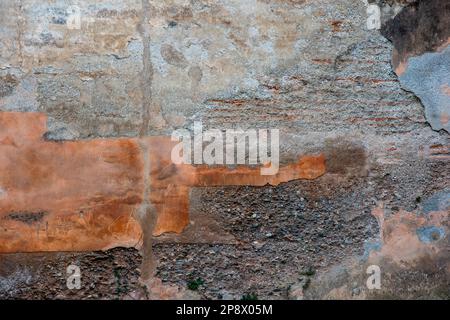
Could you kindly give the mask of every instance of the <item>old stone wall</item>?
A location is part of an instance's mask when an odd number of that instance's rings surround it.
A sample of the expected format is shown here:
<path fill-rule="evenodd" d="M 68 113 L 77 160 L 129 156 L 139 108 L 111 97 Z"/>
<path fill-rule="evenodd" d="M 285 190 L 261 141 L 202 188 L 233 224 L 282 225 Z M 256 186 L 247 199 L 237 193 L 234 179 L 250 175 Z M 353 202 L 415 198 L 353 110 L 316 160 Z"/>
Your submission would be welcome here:
<path fill-rule="evenodd" d="M 448 298 L 450 290 L 449 218 L 450 202 L 450 96 L 449 1 L 275 0 L 111 0 L 107 1 L 85 0 L 3 0 L 0 5 L 0 298 L 229 298 L 254 297 L 275 299 L 328 298 Z M 251 166 L 236 167 L 175 165 L 170 162 L 171 132 L 181 128 L 192 130 L 194 121 L 202 121 L 204 128 L 271 128 L 280 129 L 280 173 L 274 177 L 263 177 Z M 84 278 L 81 291 L 66 288 L 66 267 L 71 264 L 79 265 Z M 371 290 L 366 286 L 367 266 L 378 265 L 382 273 L 382 289 Z M 382 31 L 367 29 L 370 5 L 379 4 L 383 22 Z"/>

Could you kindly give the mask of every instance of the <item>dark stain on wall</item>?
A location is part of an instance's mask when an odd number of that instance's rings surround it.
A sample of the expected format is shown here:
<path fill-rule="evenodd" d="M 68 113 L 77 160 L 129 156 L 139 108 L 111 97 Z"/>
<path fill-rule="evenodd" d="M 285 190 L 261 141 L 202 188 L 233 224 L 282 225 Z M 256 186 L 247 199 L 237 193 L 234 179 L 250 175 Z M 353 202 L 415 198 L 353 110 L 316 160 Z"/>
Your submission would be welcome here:
<path fill-rule="evenodd" d="M 365 170 L 367 159 L 366 151 L 363 145 L 359 143 L 342 139 L 331 139 L 326 141 L 325 150 L 327 173 L 345 174 L 349 173 L 353 175 L 358 175 L 362 174 L 367 170 Z"/>
<path fill-rule="evenodd" d="M 42 220 L 47 213 L 45 212 L 16 212 L 9 214 L 6 218 L 17 221 L 19 221 L 26 224 L 31 225 L 38 222 L 42 221 Z"/>
<path fill-rule="evenodd" d="M 398 54 L 398 59 L 394 59 L 394 68 L 399 63 L 411 56 L 417 56 L 427 52 L 434 51 L 447 43 L 450 36 L 450 0 L 419 0 L 406 7 L 393 19 L 385 23 L 380 32 L 393 43 Z"/>
<path fill-rule="evenodd" d="M 18 79 L 14 76 L 10 74 L 6 74 L 8 75 L 2 76 L 0 78 L 0 98 L 8 96 L 12 94 L 19 83 Z"/>

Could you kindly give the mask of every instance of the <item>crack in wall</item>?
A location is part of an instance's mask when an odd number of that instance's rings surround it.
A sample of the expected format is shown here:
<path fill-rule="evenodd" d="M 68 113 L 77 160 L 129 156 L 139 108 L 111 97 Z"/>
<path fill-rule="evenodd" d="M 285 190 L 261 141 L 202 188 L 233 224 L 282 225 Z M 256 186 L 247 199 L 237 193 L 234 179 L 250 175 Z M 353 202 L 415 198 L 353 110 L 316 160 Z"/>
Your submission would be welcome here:
<path fill-rule="evenodd" d="M 17 36 L 18 50 L 19 64 L 22 69 L 23 67 L 24 60 L 23 55 L 23 41 L 22 36 L 23 38 L 23 32 L 25 24 L 23 16 L 23 7 L 22 0 L 19 0 L 17 3 Z"/>
<path fill-rule="evenodd" d="M 143 139 L 147 134 L 151 116 L 156 112 L 159 113 L 159 110 L 152 110 L 152 85 L 154 69 L 151 60 L 150 47 L 151 43 L 149 17 L 150 13 L 150 4 L 148 0 L 142 0 L 141 20 L 138 28 L 141 35 L 143 48 L 142 57 L 143 61 L 142 80 L 142 124 L 139 134 L 140 139 L 139 144 L 143 154 L 144 164 L 144 189 L 143 200 L 138 212 L 138 221 L 140 222 L 142 231 L 142 245 L 141 252 L 143 257 L 141 269 L 141 277 L 144 281 L 150 279 L 153 275 L 156 269 L 156 265 L 153 253 L 152 243 L 153 232 L 156 222 L 156 211 L 153 205 L 149 201 L 151 185 L 150 176 L 151 168 L 149 156 L 149 149 L 147 144 Z"/>
<path fill-rule="evenodd" d="M 144 184 L 143 199 L 140 207 L 137 213 L 138 217 L 137 217 L 142 229 L 142 245 L 141 250 L 143 258 L 141 269 L 141 277 L 144 281 L 150 279 L 156 270 L 156 265 L 153 254 L 153 243 L 152 241 L 153 233 L 156 223 L 156 211 L 154 206 L 149 201 L 151 187 L 150 186 L 150 174 L 151 168 L 148 150 L 148 144 L 141 140 L 140 139 L 139 144 L 143 154 L 144 168 Z"/>
<path fill-rule="evenodd" d="M 142 81 L 142 100 L 143 98 L 142 107 L 142 123 L 139 134 L 141 138 L 149 134 L 149 126 L 153 129 L 162 129 L 167 125 L 162 113 L 161 107 L 153 102 L 152 91 L 152 87 L 154 71 L 151 59 L 151 53 L 150 49 L 151 45 L 151 35 L 150 37 L 151 26 L 149 22 L 151 6 L 149 0 L 142 0 L 142 7 L 141 20 L 138 26 L 138 29 L 142 39 L 143 48 L 142 55 L 143 60 Z"/>
<path fill-rule="evenodd" d="M 148 0 L 142 0 L 142 7 L 141 20 L 139 26 L 138 26 L 142 39 L 143 50 L 142 55 L 143 60 L 142 81 L 142 91 L 143 95 L 142 112 L 142 125 L 139 134 L 141 138 L 145 136 L 148 130 L 150 120 L 150 116 L 152 107 L 152 90 L 153 70 L 153 66 L 151 61 L 150 46 L 151 44 L 149 20 L 149 14 L 150 8 Z"/>

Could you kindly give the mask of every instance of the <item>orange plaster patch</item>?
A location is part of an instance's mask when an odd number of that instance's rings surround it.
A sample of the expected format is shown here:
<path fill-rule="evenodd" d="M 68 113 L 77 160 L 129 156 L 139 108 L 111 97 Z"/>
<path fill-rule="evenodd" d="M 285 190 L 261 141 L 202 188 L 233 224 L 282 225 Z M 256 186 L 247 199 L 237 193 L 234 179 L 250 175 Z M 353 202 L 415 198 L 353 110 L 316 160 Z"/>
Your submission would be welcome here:
<path fill-rule="evenodd" d="M 46 118 L 43 114 L 0 113 L 0 187 L 3 191 L 3 195 L 0 199 L 0 252 L 49 251 L 105 249 L 117 246 L 133 246 L 140 240 L 140 226 L 133 216 L 133 211 L 142 201 L 143 179 L 143 166 L 142 157 L 136 141 L 129 139 L 80 141 L 59 143 L 44 141 L 42 137 L 46 128 Z"/>
<path fill-rule="evenodd" d="M 159 212 L 154 235 L 160 235 L 166 232 L 181 232 L 189 224 L 189 191 L 191 187 L 205 187 L 249 185 L 253 186 L 276 185 L 285 182 L 301 179 L 315 179 L 324 174 L 326 170 L 324 155 L 312 156 L 303 156 L 295 163 L 280 168 L 278 174 L 270 176 L 264 176 L 260 174 L 260 167 L 252 168 L 245 166 L 239 166 L 235 169 L 230 169 L 223 166 L 211 167 L 204 165 L 199 166 L 183 165 L 174 165 L 171 160 L 171 151 L 176 142 L 172 142 L 169 137 L 155 137 L 148 140 L 150 150 L 158 150 L 158 152 L 150 151 L 151 167 L 151 200 L 156 206 Z"/>
<path fill-rule="evenodd" d="M 369 258 L 369 262 L 377 264 L 380 259 L 387 258 L 400 265 L 413 263 L 422 257 L 428 254 L 437 252 L 439 250 L 437 244 L 421 242 L 417 234 L 418 228 L 430 225 L 446 228 L 446 224 L 448 221 L 449 211 L 440 211 L 432 212 L 427 215 L 420 215 L 402 210 L 392 215 L 386 219 L 383 206 L 381 205 L 373 210 L 372 213 L 376 218 L 380 227 L 380 238 L 382 241 L 382 246 L 381 250 L 372 252 Z"/>
<path fill-rule="evenodd" d="M 325 159 L 323 155 L 301 157 L 297 162 L 281 168 L 275 176 L 260 176 L 260 169 L 241 166 L 233 170 L 223 167 L 173 165 L 170 157 L 173 144 L 169 137 L 150 137 L 142 139 L 100 139 L 81 141 L 52 142 L 42 139 L 46 129 L 46 116 L 40 113 L 27 113 L 1 112 L 0 117 L 0 253 L 36 251 L 69 251 L 100 250 L 120 246 L 130 247 L 141 245 L 142 229 L 135 214 L 144 200 L 146 175 L 150 176 L 150 200 L 157 212 L 157 222 L 153 235 L 160 235 L 167 232 L 181 232 L 189 223 L 189 196 L 191 187 L 200 187 L 234 185 L 246 185 L 263 186 L 267 184 L 275 185 L 297 179 L 313 179 L 325 174 Z M 145 158 L 140 147 L 142 143 L 147 144 L 150 172 L 145 172 Z"/>

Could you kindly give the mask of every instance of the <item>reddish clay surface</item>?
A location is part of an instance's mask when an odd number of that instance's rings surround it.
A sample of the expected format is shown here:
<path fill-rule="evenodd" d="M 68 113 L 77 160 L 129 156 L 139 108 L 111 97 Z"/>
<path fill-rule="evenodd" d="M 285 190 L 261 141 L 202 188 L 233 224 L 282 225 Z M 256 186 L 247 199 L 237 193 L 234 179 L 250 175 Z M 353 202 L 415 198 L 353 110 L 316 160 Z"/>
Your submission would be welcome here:
<path fill-rule="evenodd" d="M 77 251 L 106 249 L 118 246 L 139 247 L 142 241 L 142 229 L 135 215 L 145 196 L 145 158 L 140 147 L 142 143 L 147 145 L 150 173 L 150 202 L 156 207 L 157 221 L 153 235 L 160 235 L 167 232 L 182 232 L 189 222 L 189 196 L 191 187 L 238 185 L 263 186 L 267 184 L 275 185 L 297 179 L 314 179 L 325 173 L 325 159 L 323 155 L 301 157 L 298 162 L 281 168 L 276 176 L 260 176 L 260 169 L 241 166 L 233 170 L 223 167 L 173 165 L 170 156 L 174 143 L 167 137 L 151 137 L 143 139 L 104 139 L 57 142 L 43 140 L 46 129 L 46 116 L 39 113 L 6 113 L 0 113 L 0 213 L 0 252 L 65 251 Z"/>

